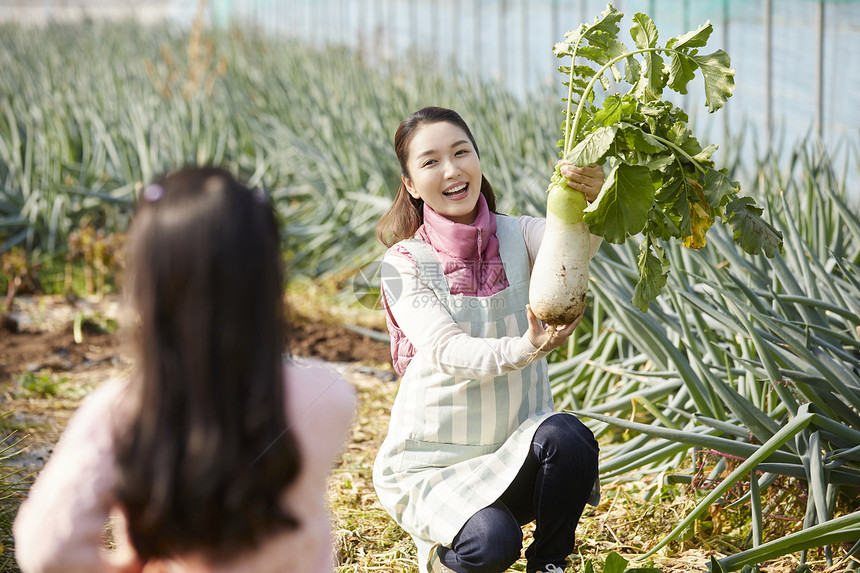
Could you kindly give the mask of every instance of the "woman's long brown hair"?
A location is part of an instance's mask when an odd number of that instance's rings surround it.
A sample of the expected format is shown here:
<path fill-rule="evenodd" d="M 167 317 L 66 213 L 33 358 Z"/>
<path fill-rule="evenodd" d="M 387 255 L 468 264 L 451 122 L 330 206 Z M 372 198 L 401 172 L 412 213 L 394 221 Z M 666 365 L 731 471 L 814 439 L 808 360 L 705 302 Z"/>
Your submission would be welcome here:
<path fill-rule="evenodd" d="M 286 347 L 280 231 L 273 210 L 263 196 L 238 183 L 229 172 L 215 168 L 186 168 L 147 188 L 130 230 L 130 295 L 139 319 L 136 343 L 136 369 L 132 381 L 132 413 L 117 438 L 116 463 L 118 478 L 115 494 L 127 517 L 131 541 L 142 561 L 199 551 L 221 562 L 259 544 L 269 534 L 299 526 L 296 517 L 282 507 L 282 494 L 300 471 L 299 449 L 285 414 L 283 354 Z"/>
<path fill-rule="evenodd" d="M 423 200 L 411 197 L 402 181 L 392 204 L 380 219 L 376 227 L 376 237 L 380 242 L 389 247 L 402 240 L 412 237 L 423 222 Z M 460 128 L 465 132 L 479 157 L 478 147 L 467 124 L 456 111 L 439 107 L 425 107 L 413 113 L 398 126 L 395 135 L 394 145 L 402 176 L 410 179 L 408 171 L 409 145 L 420 128 L 426 124 L 441 122 L 448 122 Z M 493 188 L 486 177 L 482 177 L 481 191 L 491 212 L 496 212 L 496 201 Z"/>

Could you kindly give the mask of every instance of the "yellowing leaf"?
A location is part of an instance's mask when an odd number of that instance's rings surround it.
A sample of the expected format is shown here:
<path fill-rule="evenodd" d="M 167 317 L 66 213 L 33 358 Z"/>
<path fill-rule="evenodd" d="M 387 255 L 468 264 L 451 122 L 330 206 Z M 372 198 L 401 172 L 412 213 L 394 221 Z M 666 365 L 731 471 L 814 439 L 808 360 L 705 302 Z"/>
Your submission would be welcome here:
<path fill-rule="evenodd" d="M 692 226 L 692 234 L 684 239 L 683 243 L 686 248 L 697 249 L 704 247 L 706 243 L 705 235 L 711 226 L 713 221 L 703 207 L 701 203 L 695 202 L 690 207 Z"/>

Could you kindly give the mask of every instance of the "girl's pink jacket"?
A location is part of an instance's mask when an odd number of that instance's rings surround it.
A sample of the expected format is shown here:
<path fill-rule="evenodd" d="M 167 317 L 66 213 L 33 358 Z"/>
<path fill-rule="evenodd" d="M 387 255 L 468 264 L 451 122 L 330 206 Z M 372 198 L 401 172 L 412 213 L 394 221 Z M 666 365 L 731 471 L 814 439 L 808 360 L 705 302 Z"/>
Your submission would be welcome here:
<path fill-rule="evenodd" d="M 15 553 L 22 572 L 92 573 L 105 571 L 228 572 L 281 573 L 285 571 L 331 573 L 333 553 L 329 514 L 325 497 L 327 477 L 345 442 L 355 408 L 354 391 L 338 372 L 320 363 L 293 362 L 286 367 L 287 418 L 300 446 L 302 465 L 299 477 L 283 494 L 283 503 L 296 514 L 302 526 L 298 530 L 275 535 L 253 552 L 240 555 L 230 563 L 213 563 L 202 555 L 193 554 L 180 556 L 167 562 L 139 564 L 128 541 L 121 515 L 112 493 L 115 478 L 113 458 L 113 428 L 122 424 L 126 384 L 118 381 L 106 382 L 86 398 L 74 415 L 20 510 L 14 523 Z M 105 528 L 112 516 L 118 550 L 109 553 L 102 549 Z"/>

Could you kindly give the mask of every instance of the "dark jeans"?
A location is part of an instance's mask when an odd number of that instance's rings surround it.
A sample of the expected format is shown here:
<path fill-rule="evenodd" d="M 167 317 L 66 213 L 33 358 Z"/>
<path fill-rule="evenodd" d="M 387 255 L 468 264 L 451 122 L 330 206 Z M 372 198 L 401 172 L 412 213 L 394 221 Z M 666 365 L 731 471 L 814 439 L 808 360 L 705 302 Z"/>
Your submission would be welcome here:
<path fill-rule="evenodd" d="M 439 556 L 443 564 L 458 573 L 498 573 L 506 571 L 520 556 L 523 543 L 522 525 L 535 520 L 534 540 L 526 551 L 528 573 L 542 571 L 549 563 L 564 569 L 567 556 L 574 550 L 575 530 L 598 473 L 598 445 L 591 431 L 574 416 L 567 414 L 556 414 L 544 421 L 536 431 L 531 452 L 515 479 L 495 503 L 479 511 L 468 520 L 454 539 L 451 548 L 439 548 Z"/>

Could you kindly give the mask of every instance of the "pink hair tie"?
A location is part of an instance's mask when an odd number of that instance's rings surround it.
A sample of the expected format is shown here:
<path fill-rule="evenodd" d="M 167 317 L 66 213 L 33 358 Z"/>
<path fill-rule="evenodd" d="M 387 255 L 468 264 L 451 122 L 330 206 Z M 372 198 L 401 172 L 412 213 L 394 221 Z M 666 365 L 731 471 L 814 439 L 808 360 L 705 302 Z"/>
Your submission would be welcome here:
<path fill-rule="evenodd" d="M 164 191 L 163 186 L 156 184 L 150 184 L 143 190 L 142 196 L 146 201 L 153 202 L 157 201 L 163 197 Z"/>

